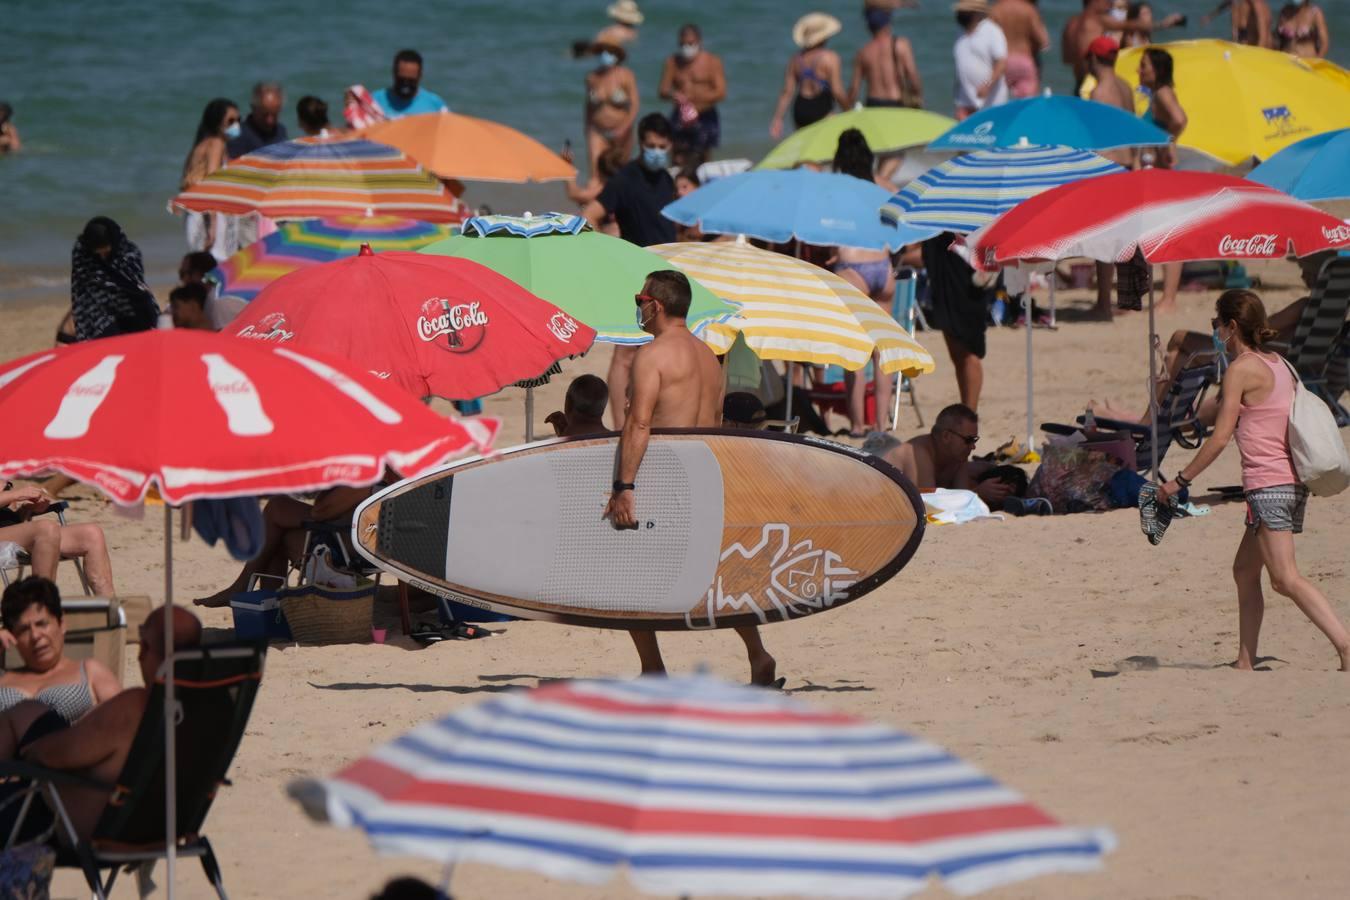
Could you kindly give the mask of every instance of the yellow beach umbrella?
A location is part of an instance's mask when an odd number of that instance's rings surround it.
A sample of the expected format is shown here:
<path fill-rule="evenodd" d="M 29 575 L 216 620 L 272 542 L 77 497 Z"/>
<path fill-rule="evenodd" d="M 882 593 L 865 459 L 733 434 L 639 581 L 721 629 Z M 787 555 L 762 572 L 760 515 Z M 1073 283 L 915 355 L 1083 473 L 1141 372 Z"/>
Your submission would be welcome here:
<path fill-rule="evenodd" d="M 874 349 L 878 352 L 882 372 L 914 376 L 935 370 L 933 356 L 874 301 L 838 276 L 805 261 L 738 242 L 689 242 L 657 245 L 648 247 L 722 298 L 742 305 L 739 315 L 724 323 L 709 324 L 702 337 L 718 354 L 728 351 L 738 332 L 761 359 L 838 365 L 850 371 L 865 368 Z"/>
<path fill-rule="evenodd" d="M 1169 52 L 1173 58 L 1175 90 L 1189 121 L 1178 142 L 1233 166 L 1254 157 L 1262 161 L 1285 147 L 1314 134 L 1350 126 L 1350 76 L 1334 65 L 1321 60 L 1315 65 L 1285 53 L 1212 39 L 1183 41 L 1154 45 Z M 1116 64 L 1117 73 L 1137 89 L 1139 61 L 1144 47 L 1121 51 Z M 1136 93 L 1141 110 L 1148 102 Z"/>

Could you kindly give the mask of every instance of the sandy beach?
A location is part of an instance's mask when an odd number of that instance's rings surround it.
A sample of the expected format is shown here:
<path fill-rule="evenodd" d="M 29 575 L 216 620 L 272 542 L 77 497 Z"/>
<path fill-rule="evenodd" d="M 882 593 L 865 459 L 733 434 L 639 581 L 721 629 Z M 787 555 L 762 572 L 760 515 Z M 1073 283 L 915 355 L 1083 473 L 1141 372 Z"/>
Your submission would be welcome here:
<path fill-rule="evenodd" d="M 815 703 L 913 730 L 983 767 L 1068 823 L 1112 827 L 1121 845 L 1098 874 L 1038 878 L 986 896 L 1053 898 L 1340 897 L 1350 879 L 1343 769 L 1350 752 L 1350 677 L 1336 672 L 1334 651 L 1291 603 L 1270 593 L 1262 646 L 1267 672 L 1244 674 L 1224 667 L 1236 650 L 1236 604 L 1228 569 L 1241 530 L 1242 504 L 1218 502 L 1201 490 L 1201 503 L 1216 501 L 1209 516 L 1178 521 L 1156 549 L 1139 533 L 1137 512 L 1023 519 L 930 529 L 918 555 L 899 576 L 865 599 L 823 616 L 767 629 L 764 635 L 790 690 Z M 393 617 L 388 644 L 320 647 L 274 646 L 249 730 L 206 826 L 233 897 L 321 896 L 364 897 L 397 873 L 438 879 L 439 867 L 422 860 L 376 857 L 360 833 L 311 824 L 283 792 L 289 778 L 330 773 L 412 726 L 499 692 L 557 678 L 630 675 L 636 660 L 624 634 L 518 621 L 491 639 L 420 647 L 399 635 Z M 1036 421 L 1070 421 L 1092 397 L 1142 406 L 1147 371 L 1145 315 L 1103 324 L 1081 321 L 1091 298 L 1073 291 L 1062 294 L 1060 330 L 1035 332 Z M 161 518 L 153 508 L 141 522 L 117 515 L 105 500 L 83 487 L 72 491 L 72 518 L 105 526 L 120 592 L 163 598 Z M 979 453 L 1024 430 L 1024 331 L 991 331 Z M 1344 536 L 1350 521 L 1349 495 L 1311 502 L 1299 552 L 1302 569 L 1350 616 Z M 619 898 L 636 895 L 621 881 L 599 888 L 552 882 L 527 873 L 467 864 L 451 883 L 457 897 Z M 734 680 L 745 676 L 739 641 L 729 632 L 666 635 L 662 642 L 673 670 L 703 666 Z M 60 295 L 6 308 L 0 359 L 45 348 L 65 302 Z M 179 600 L 216 591 L 237 571 L 226 553 L 195 540 L 174 545 Z M 945 353 L 936 374 L 920 380 L 917 393 L 928 422 L 956 393 Z M 1164 336 L 1178 326 L 1207 330 L 1214 294 L 1182 293 L 1180 313 L 1159 322 Z M 1254 265 L 1270 309 L 1297 296 L 1294 266 Z M 502 447 L 524 435 L 520 391 L 489 398 L 486 412 L 503 418 Z M 1231 447 L 1198 487 L 1238 482 L 1238 452 Z M 179 871 L 180 897 L 208 896 L 207 884 L 190 860 Z M 538 419 L 560 404 L 567 377 L 540 391 Z M 604 373 L 609 353 L 602 347 L 566 371 Z M 84 896 L 79 874 L 62 871 L 53 896 Z M 208 627 L 229 628 L 229 610 L 205 610 Z M 899 434 L 915 434 L 914 413 L 905 408 Z M 62 589 L 76 591 L 73 570 L 62 566 Z M 930 333 L 924 342 L 940 354 L 942 342 Z M 126 679 L 137 680 L 132 652 Z M 116 895 L 133 896 L 129 880 Z"/>

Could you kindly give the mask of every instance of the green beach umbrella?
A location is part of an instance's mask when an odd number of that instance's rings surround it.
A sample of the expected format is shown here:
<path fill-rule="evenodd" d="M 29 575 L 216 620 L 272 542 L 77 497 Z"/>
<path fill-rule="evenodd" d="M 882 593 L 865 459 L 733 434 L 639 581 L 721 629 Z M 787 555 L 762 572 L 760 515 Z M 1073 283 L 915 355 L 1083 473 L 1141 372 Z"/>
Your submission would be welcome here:
<path fill-rule="evenodd" d="M 957 123 L 951 118 L 925 110 L 888 108 L 859 108 L 833 115 L 795 132 L 771 151 L 756 167 L 760 169 L 787 169 L 806 163 L 825 163 L 834 159 L 840 134 L 853 127 L 861 130 L 873 152 L 879 154 L 895 152 L 926 145 Z"/>
<path fill-rule="evenodd" d="M 676 268 L 660 256 L 624 240 L 594 232 L 581 216 L 552 213 L 534 216 L 479 216 L 464 221 L 462 234 L 431 243 L 419 252 L 464 258 L 485 265 L 597 330 L 596 340 L 636 346 L 652 339 L 636 325 L 634 299 L 649 272 Z M 694 333 L 735 316 L 737 310 L 691 278 L 693 296 L 687 324 Z"/>

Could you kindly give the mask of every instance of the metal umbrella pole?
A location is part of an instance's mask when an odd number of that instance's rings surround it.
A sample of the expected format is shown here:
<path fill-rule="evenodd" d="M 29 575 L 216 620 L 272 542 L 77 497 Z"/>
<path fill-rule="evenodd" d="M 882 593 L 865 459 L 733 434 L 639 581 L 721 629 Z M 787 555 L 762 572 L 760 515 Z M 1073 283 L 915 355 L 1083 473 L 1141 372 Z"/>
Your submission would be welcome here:
<path fill-rule="evenodd" d="M 172 536 L 173 530 L 173 508 L 165 501 L 164 537 L 165 599 L 164 639 L 165 663 L 161 670 L 165 672 L 164 699 L 165 758 L 165 828 L 166 842 L 167 896 L 171 899 L 174 895 L 176 864 L 176 730 L 174 668 L 174 634 L 172 608 L 173 596 Z"/>
<path fill-rule="evenodd" d="M 534 407 L 534 397 L 533 393 L 534 389 L 532 386 L 527 386 L 525 396 L 525 442 L 530 444 L 534 439 L 533 429 Z"/>
<path fill-rule="evenodd" d="M 1029 288 L 1023 295 L 1024 314 L 1026 337 L 1026 402 L 1027 452 L 1033 452 L 1035 441 L 1034 419 L 1033 360 L 1033 324 L 1034 298 Z M 1050 282 L 1050 297 L 1054 296 L 1054 280 L 1052 275 Z"/>
<path fill-rule="evenodd" d="M 1157 350 L 1158 342 L 1155 325 L 1154 292 L 1151 265 L 1150 267 L 1148 298 L 1149 326 L 1148 351 L 1149 359 L 1149 395 L 1151 470 L 1154 481 L 1160 483 L 1158 435 L 1158 423 L 1159 407 L 1157 397 Z"/>

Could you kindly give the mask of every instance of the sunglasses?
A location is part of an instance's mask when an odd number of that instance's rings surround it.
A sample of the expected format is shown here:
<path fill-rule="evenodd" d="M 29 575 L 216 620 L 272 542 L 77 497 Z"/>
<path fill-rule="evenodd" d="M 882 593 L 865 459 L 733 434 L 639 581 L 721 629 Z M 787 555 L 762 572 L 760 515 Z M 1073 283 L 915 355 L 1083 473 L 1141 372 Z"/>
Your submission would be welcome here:
<path fill-rule="evenodd" d="M 637 293 L 635 296 L 635 305 L 640 306 L 645 303 L 650 302 L 659 302 L 658 298 L 642 293 Z"/>
<path fill-rule="evenodd" d="M 968 436 L 949 428 L 944 428 L 945 431 L 961 439 L 967 446 L 972 448 L 975 447 L 979 440 L 979 435 Z"/>
<path fill-rule="evenodd" d="M 1218 317 L 1211 318 L 1211 325 L 1213 329 L 1217 329 L 1223 325 L 1223 321 Z"/>

